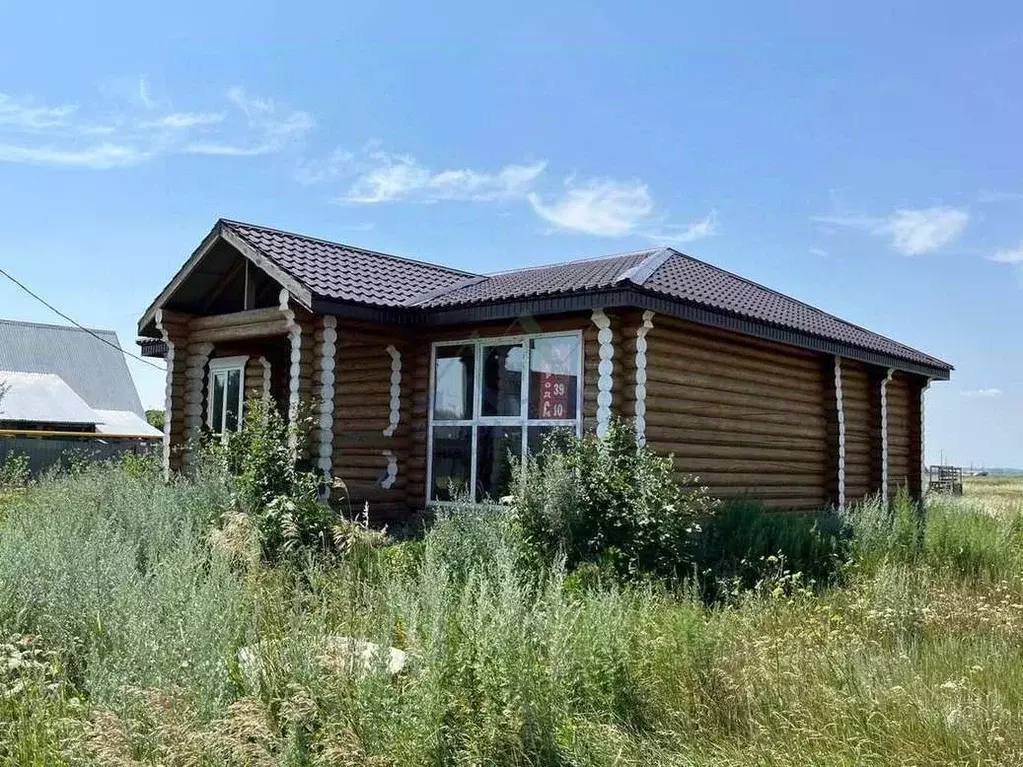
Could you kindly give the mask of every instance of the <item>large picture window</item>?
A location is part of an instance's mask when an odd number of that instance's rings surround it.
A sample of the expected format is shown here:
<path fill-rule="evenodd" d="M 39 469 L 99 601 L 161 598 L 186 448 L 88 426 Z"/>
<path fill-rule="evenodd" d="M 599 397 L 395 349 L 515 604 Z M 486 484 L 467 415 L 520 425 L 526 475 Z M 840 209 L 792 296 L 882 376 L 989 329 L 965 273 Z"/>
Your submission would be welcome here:
<path fill-rule="evenodd" d="M 232 357 L 228 358 L 215 358 L 209 361 L 209 383 L 207 397 L 207 424 L 213 434 L 238 431 L 241 425 L 243 402 L 243 389 L 244 369 L 248 357 Z"/>
<path fill-rule="evenodd" d="M 581 428 L 582 368 L 581 333 L 473 340 L 433 345 L 429 439 L 429 502 L 471 501 L 488 503 L 508 494 L 512 481 L 513 463 L 540 447 L 547 433 L 562 428 L 578 434 Z"/>

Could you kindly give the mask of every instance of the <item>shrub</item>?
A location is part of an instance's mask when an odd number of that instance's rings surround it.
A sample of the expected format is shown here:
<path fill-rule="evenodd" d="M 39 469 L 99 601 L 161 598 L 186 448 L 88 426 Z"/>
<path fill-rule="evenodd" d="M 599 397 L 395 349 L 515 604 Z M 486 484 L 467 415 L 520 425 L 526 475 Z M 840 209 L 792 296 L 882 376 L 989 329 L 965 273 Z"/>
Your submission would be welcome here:
<path fill-rule="evenodd" d="M 247 407 L 242 427 L 238 432 L 227 434 L 223 440 L 210 440 L 203 447 L 204 461 L 229 473 L 235 480 L 235 506 L 254 520 L 264 557 L 269 561 L 307 549 L 326 550 L 333 545 L 333 528 L 342 518 L 320 497 L 325 484 L 318 473 L 303 469 L 295 458 L 291 443 L 303 444 L 308 430 L 308 419 L 299 417 L 293 427 L 286 421 L 272 402 L 253 400 Z"/>
<path fill-rule="evenodd" d="M 801 514 L 770 511 L 755 499 L 737 498 L 725 502 L 716 515 L 703 526 L 695 541 L 695 568 L 700 578 L 703 597 L 716 600 L 725 585 L 729 590 L 753 588 L 758 582 L 775 577 L 780 565 L 804 581 L 822 585 L 835 583 L 850 555 L 852 531 L 845 517 L 830 511 Z"/>
<path fill-rule="evenodd" d="M 11 452 L 0 463 L 0 489 L 21 488 L 25 487 L 30 479 L 29 461 L 27 454 Z"/>
<path fill-rule="evenodd" d="M 650 575 L 671 581 L 685 575 L 689 568 L 691 535 L 698 521 L 709 517 L 717 506 L 704 489 L 677 477 L 670 457 L 660 456 L 644 446 L 637 445 L 633 428 L 621 420 L 613 420 L 604 439 L 589 434 L 581 438 L 560 434 L 550 436 L 538 456 L 529 458 L 521 469 L 520 492 L 512 501 L 512 516 L 529 566 L 540 568 L 562 556 L 571 570 L 583 563 L 594 563 L 617 577 L 630 579 Z"/>

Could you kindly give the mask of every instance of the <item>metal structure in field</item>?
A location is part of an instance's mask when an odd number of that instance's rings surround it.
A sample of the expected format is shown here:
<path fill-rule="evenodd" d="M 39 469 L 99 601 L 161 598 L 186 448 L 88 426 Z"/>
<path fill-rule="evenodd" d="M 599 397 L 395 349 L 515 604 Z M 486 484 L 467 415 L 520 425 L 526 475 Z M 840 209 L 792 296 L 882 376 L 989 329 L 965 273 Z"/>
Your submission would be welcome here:
<path fill-rule="evenodd" d="M 928 468 L 928 492 L 949 494 L 959 496 L 963 495 L 963 469 L 957 466 L 933 465 Z"/>

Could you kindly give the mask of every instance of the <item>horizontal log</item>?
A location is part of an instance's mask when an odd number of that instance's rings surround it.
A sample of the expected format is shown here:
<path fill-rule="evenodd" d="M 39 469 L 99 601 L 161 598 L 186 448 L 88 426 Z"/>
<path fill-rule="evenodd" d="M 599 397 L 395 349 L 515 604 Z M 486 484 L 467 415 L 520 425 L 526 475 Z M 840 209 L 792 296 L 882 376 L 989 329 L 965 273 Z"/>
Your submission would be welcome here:
<path fill-rule="evenodd" d="M 801 357 L 814 361 L 819 357 L 813 352 L 777 342 L 756 338 L 725 329 L 712 328 L 689 321 L 664 315 L 660 315 L 654 318 L 654 327 L 649 333 L 654 334 L 668 333 L 676 337 L 687 337 L 701 340 L 713 344 L 736 344 L 794 357 Z"/>
<path fill-rule="evenodd" d="M 686 471 L 698 473 L 733 473 L 737 474 L 758 473 L 800 474 L 817 476 L 823 469 L 825 461 L 811 462 L 794 459 L 780 459 L 773 457 L 759 459 L 749 458 L 718 458 L 702 456 L 684 456 L 674 455 L 675 467 L 683 467 Z"/>
<path fill-rule="evenodd" d="M 684 435 L 686 442 L 668 442 L 660 441 L 647 443 L 650 448 L 661 453 L 670 453 L 678 457 L 747 459 L 791 462 L 817 466 L 823 464 L 824 458 L 820 450 L 810 444 L 798 450 L 790 447 L 774 448 L 758 444 L 734 445 L 726 445 L 704 444 L 688 441 L 688 435 Z"/>
<path fill-rule="evenodd" d="M 671 439 L 683 439 L 687 430 L 696 430 L 702 432 L 718 432 L 725 435 L 739 437 L 746 436 L 752 440 L 765 436 L 787 437 L 805 439 L 823 447 L 827 441 L 827 434 L 822 420 L 814 421 L 785 414 L 765 414 L 760 411 L 724 411 L 727 415 L 723 416 L 710 407 L 702 410 L 697 407 L 692 407 L 685 412 L 670 413 L 664 412 L 648 412 L 646 416 L 646 433 L 648 438 L 660 433 Z"/>
<path fill-rule="evenodd" d="M 820 358 L 795 347 L 773 347 L 765 343 L 751 339 L 747 341 L 741 336 L 726 338 L 715 338 L 707 336 L 673 332 L 662 328 L 658 329 L 656 325 L 647 336 L 648 350 L 675 350 L 676 354 L 684 354 L 691 350 L 705 352 L 722 356 L 742 358 L 775 364 L 782 368 L 807 371 L 819 370 Z M 621 346 L 630 352 L 635 350 L 635 340 L 627 340 Z"/>
<path fill-rule="evenodd" d="M 653 426 L 648 423 L 645 430 L 648 445 L 657 450 L 676 443 L 684 443 L 696 445 L 731 446 L 759 446 L 781 450 L 787 449 L 823 451 L 824 447 L 818 435 L 812 437 L 769 434 L 740 433 L 732 431 L 724 431 Z"/>
<path fill-rule="evenodd" d="M 389 408 L 384 405 L 371 406 L 354 406 L 344 402 L 337 402 L 335 399 L 335 412 L 336 416 L 335 423 L 339 421 L 351 421 L 363 419 L 369 421 L 383 420 L 385 423 L 389 423 Z"/>
<path fill-rule="evenodd" d="M 683 474 L 696 475 L 701 485 L 720 488 L 733 488 L 737 491 L 744 488 L 752 492 L 762 492 L 759 488 L 776 487 L 803 486 L 813 487 L 826 481 L 825 477 L 820 473 L 789 474 L 775 473 L 742 473 L 705 471 L 701 472 L 694 472 L 684 467 L 678 467 L 677 471 Z"/>
<path fill-rule="evenodd" d="M 279 321 L 283 319 L 282 313 L 278 307 L 272 307 L 215 315 L 210 315 L 192 318 L 188 324 L 189 328 L 194 331 Z"/>
<path fill-rule="evenodd" d="M 286 334 L 286 324 L 282 319 L 270 322 L 261 322 L 242 325 L 232 325 L 193 331 L 191 335 L 191 342 L 219 342 L 271 336 Z"/>
<path fill-rule="evenodd" d="M 711 373 L 671 372 L 648 366 L 647 373 L 648 380 L 647 387 L 648 397 L 652 390 L 667 396 L 684 396 L 691 389 L 704 389 L 760 397 L 768 397 L 787 402 L 797 402 L 810 405 L 815 408 L 821 408 L 821 392 L 819 388 L 808 389 L 790 385 L 785 387 L 757 380 L 741 380 Z"/>
<path fill-rule="evenodd" d="M 690 399 L 678 400 L 661 397 L 654 399 L 648 398 L 646 402 L 647 411 L 646 422 L 661 425 L 684 425 L 694 423 L 686 419 L 681 419 L 676 416 L 696 416 L 721 419 L 733 423 L 707 424 L 708 429 L 733 429 L 736 421 L 747 421 L 753 423 L 798 426 L 815 431 L 822 430 L 827 422 L 825 414 L 794 410 L 778 407 L 771 407 L 771 404 L 747 399 L 745 403 L 725 402 L 717 401 L 708 396 L 705 400 Z M 626 416 L 632 416 L 635 412 L 626 404 L 621 409 Z"/>
<path fill-rule="evenodd" d="M 668 370 L 690 371 L 713 370 L 732 375 L 741 379 L 752 378 L 779 379 L 785 382 L 791 381 L 818 388 L 822 379 L 821 369 L 815 367 L 811 368 L 795 367 L 769 363 L 721 353 L 663 345 L 655 345 L 648 350 L 647 357 L 648 367 L 656 367 Z"/>
<path fill-rule="evenodd" d="M 823 417 L 825 410 L 823 404 L 809 401 L 798 401 L 726 391 L 719 389 L 690 386 L 683 387 L 652 381 L 647 386 L 647 408 L 670 410 L 677 406 L 689 403 L 704 403 L 722 406 L 734 406 L 742 408 L 755 408 L 760 411 L 799 414 L 815 417 Z"/>

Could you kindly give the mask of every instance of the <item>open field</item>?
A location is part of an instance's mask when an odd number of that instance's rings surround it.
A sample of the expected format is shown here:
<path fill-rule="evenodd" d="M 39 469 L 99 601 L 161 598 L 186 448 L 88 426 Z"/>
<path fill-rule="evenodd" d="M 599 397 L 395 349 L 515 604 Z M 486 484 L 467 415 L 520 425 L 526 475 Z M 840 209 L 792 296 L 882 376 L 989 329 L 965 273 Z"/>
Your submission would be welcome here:
<path fill-rule="evenodd" d="M 964 479 L 964 492 L 963 501 L 968 504 L 978 504 L 992 513 L 1016 515 L 1023 514 L 1023 475 L 997 475 L 985 477 L 968 477 Z"/>
<path fill-rule="evenodd" d="M 1023 482 L 970 481 L 964 501 L 933 500 L 921 538 L 911 506 L 901 505 L 893 519 L 869 508 L 846 525 L 833 567 L 835 585 L 817 589 L 789 568 L 794 559 L 750 556 L 760 580 L 709 607 L 693 597 L 648 586 L 588 586 L 556 569 L 532 585 L 523 582 L 502 525 L 466 517 L 441 523 L 422 542 L 375 548 L 357 542 L 341 560 L 261 565 L 241 524 L 211 534 L 211 525 L 230 504 L 231 486 L 217 477 L 165 487 L 151 477 L 99 468 L 10 495 L 0 525 L 0 687 L 0 759 L 9 764 L 691 765 L 1023 764 L 1023 521 L 1018 500 Z M 383 662 L 355 660 L 325 637 L 359 637 L 408 652 L 405 668 L 394 674 Z"/>

